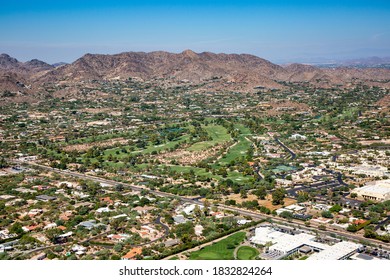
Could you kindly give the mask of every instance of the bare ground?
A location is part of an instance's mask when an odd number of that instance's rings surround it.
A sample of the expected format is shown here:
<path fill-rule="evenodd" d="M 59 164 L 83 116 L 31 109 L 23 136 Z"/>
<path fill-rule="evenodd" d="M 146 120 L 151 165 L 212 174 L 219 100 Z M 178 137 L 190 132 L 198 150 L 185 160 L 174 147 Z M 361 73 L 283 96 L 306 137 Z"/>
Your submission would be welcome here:
<path fill-rule="evenodd" d="M 63 150 L 68 152 L 71 151 L 75 150 L 78 151 L 85 151 L 93 147 L 105 147 L 112 146 L 116 144 L 125 144 L 129 141 L 127 139 L 121 138 L 113 138 L 115 139 L 111 139 L 103 141 L 90 143 L 80 144 L 69 145 L 63 148 Z"/>

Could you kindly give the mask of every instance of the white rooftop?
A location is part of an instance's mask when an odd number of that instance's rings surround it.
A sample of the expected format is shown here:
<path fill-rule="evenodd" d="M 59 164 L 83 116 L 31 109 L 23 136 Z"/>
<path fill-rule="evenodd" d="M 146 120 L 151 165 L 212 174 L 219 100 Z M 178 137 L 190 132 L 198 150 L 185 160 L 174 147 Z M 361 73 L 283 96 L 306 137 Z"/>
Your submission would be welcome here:
<path fill-rule="evenodd" d="M 316 242 L 314 241 L 315 237 L 315 236 L 309 234 L 303 233 L 299 233 L 301 234 L 293 235 L 287 234 L 283 234 L 280 239 L 278 239 L 276 244 L 273 245 L 268 249 L 273 250 L 279 251 L 285 253 L 286 253 L 304 245 L 308 245 L 312 247 L 318 248 L 323 250 L 328 249 L 329 245 L 322 243 Z"/>
<path fill-rule="evenodd" d="M 311 255 L 308 259 L 309 260 L 336 260 L 340 259 L 361 247 L 363 245 L 361 245 L 347 241 L 342 241 L 331 246 L 326 250 L 324 250 L 316 254 Z"/>
<path fill-rule="evenodd" d="M 306 245 L 321 251 L 310 256 L 309 259 L 334 260 L 340 259 L 357 250 L 361 245 L 346 241 L 342 241 L 332 245 L 315 241 L 316 236 L 306 233 L 301 233 L 293 235 L 281 232 L 271 227 L 260 227 L 255 229 L 255 236 L 252 237 L 250 241 L 256 244 L 260 244 L 264 245 L 269 242 L 273 244 L 269 247 L 269 251 L 277 253 L 277 256 L 282 257 L 290 254 L 299 248 Z"/>
<path fill-rule="evenodd" d="M 293 213 L 293 210 L 289 209 L 286 208 L 288 207 L 284 208 L 280 208 L 276 210 L 276 213 L 279 215 L 284 212 L 288 212 Z"/>
<path fill-rule="evenodd" d="M 385 195 L 385 194 L 390 193 L 390 188 L 387 188 L 379 186 L 366 186 L 356 189 L 356 191 L 363 191 L 367 193 L 373 193 Z"/>
<path fill-rule="evenodd" d="M 283 208 L 295 211 L 299 211 L 305 209 L 305 207 L 300 206 L 296 204 L 291 204 L 293 205 L 290 205 Z"/>
<path fill-rule="evenodd" d="M 67 237 L 72 236 L 73 232 L 71 231 L 69 232 L 68 232 L 58 236 L 59 238 L 63 238 Z"/>
<path fill-rule="evenodd" d="M 365 185 L 368 186 L 369 186 L 381 188 L 385 188 L 390 189 L 390 179 L 385 179 L 387 180 L 380 180 L 369 182 Z"/>
<path fill-rule="evenodd" d="M 125 214 L 121 214 L 114 216 L 111 218 L 115 219 L 123 217 L 127 217 L 127 215 Z"/>
<path fill-rule="evenodd" d="M 179 207 L 176 211 L 176 213 L 180 213 L 183 212 L 187 215 L 189 215 L 194 211 L 197 204 L 191 204 L 184 207 L 185 208 Z M 205 207 L 201 205 L 198 205 L 201 210 L 203 208 Z"/>
<path fill-rule="evenodd" d="M 283 233 L 269 227 L 260 227 L 255 229 L 255 236 L 252 237 L 250 241 L 256 244 L 259 244 L 264 245 L 268 242 L 272 242 L 283 236 Z"/>
<path fill-rule="evenodd" d="M 242 220 L 237 220 L 237 224 L 242 225 L 247 224 L 245 223 L 250 223 L 251 221 L 252 220 L 240 219 Z"/>
<path fill-rule="evenodd" d="M 100 208 L 99 208 L 95 211 L 98 213 L 108 212 L 113 211 L 107 207 L 102 207 Z"/>
<path fill-rule="evenodd" d="M 382 199 L 388 199 L 390 196 L 390 179 L 386 179 L 388 180 L 380 180 L 367 183 L 366 185 L 360 188 L 357 188 L 352 191 L 355 192 L 360 195 L 364 195 L 377 197 L 377 196 L 381 198 Z"/>

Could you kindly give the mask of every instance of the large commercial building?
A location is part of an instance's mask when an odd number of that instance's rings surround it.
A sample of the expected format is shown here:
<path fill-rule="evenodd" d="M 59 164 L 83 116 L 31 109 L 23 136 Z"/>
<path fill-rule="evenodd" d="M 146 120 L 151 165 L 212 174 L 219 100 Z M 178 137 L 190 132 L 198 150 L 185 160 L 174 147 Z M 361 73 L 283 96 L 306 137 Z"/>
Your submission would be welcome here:
<path fill-rule="evenodd" d="M 377 177 L 390 176 L 390 173 L 386 167 L 378 165 L 374 165 L 364 164 L 362 165 L 355 166 L 353 167 L 345 168 L 345 169 L 350 171 L 354 174 L 362 174 L 371 177 Z"/>
<path fill-rule="evenodd" d="M 269 259 L 281 259 L 297 252 L 312 253 L 308 259 L 311 260 L 338 260 L 347 259 L 357 251 L 362 245 L 361 245 L 346 241 L 337 242 L 332 245 L 325 243 L 316 242 L 316 236 L 306 233 L 291 234 L 282 232 L 269 226 L 265 227 L 260 227 L 255 229 L 255 234 L 251 239 L 252 243 L 264 245 L 270 245 L 267 253 L 263 254 L 262 256 Z"/>
<path fill-rule="evenodd" d="M 386 179 L 388 180 L 382 180 L 370 182 L 368 183 L 364 186 L 360 188 L 355 189 L 351 192 L 358 194 L 358 198 L 367 200 L 380 201 L 390 200 L 390 179 Z"/>

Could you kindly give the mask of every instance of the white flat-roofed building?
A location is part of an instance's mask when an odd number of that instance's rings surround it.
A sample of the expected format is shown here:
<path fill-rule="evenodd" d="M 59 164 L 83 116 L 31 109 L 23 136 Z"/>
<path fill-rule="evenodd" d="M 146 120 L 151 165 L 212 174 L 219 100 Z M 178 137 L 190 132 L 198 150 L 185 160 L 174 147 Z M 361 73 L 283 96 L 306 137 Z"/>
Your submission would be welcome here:
<path fill-rule="evenodd" d="M 307 138 L 306 136 L 298 134 L 294 134 L 290 136 L 290 139 L 297 140 L 306 140 Z"/>
<path fill-rule="evenodd" d="M 390 200 L 390 179 L 385 179 L 387 180 L 382 180 L 370 182 L 368 183 L 364 186 L 363 187 L 354 189 L 352 192 L 357 194 L 359 198 L 367 200 L 380 201 Z"/>
<path fill-rule="evenodd" d="M 319 253 L 311 255 L 308 259 L 309 260 L 341 260 L 346 259 L 353 255 L 362 245 L 346 241 L 342 241 L 331 246 L 325 250 L 319 252 Z"/>
<path fill-rule="evenodd" d="M 253 221 L 250 220 L 242 219 L 239 220 L 237 220 L 237 224 L 240 225 L 244 225 Z"/>
<path fill-rule="evenodd" d="M 157 179 L 160 177 L 151 175 L 143 174 L 142 174 L 141 177 L 148 179 Z"/>
<path fill-rule="evenodd" d="M 275 211 L 277 215 L 279 215 L 284 212 L 288 212 L 293 213 L 294 211 L 290 209 L 284 208 L 280 208 Z"/>
<path fill-rule="evenodd" d="M 305 208 L 305 207 L 295 204 L 291 204 L 293 205 L 290 205 L 283 208 L 298 212 L 306 209 Z"/>
<path fill-rule="evenodd" d="M 68 232 L 58 236 L 58 238 L 65 238 L 69 237 L 73 235 L 73 232 L 71 231 L 69 232 Z"/>
<path fill-rule="evenodd" d="M 293 181 L 284 179 L 277 179 L 275 180 L 278 186 L 285 187 L 289 187 L 293 185 Z"/>
<path fill-rule="evenodd" d="M 95 211 L 98 213 L 102 213 L 111 212 L 112 210 L 108 207 L 103 207 L 99 208 Z"/>
<path fill-rule="evenodd" d="M 361 164 L 363 165 L 361 165 L 350 167 L 345 168 L 345 169 L 350 171 L 354 174 L 362 174 L 371 177 L 377 177 L 390 176 L 390 173 L 386 167 L 379 165 Z"/>
<path fill-rule="evenodd" d="M 298 251 L 299 248 L 305 245 L 310 247 L 317 251 L 324 250 L 328 249 L 329 245 L 322 243 L 314 242 L 315 236 L 309 234 L 303 233 L 298 234 L 294 235 L 287 234 L 283 234 L 277 241 L 277 243 L 269 247 L 269 251 L 275 251 L 279 252 L 284 256 L 292 254 Z"/>
<path fill-rule="evenodd" d="M 198 209 L 203 209 L 204 207 L 205 206 L 194 204 L 186 204 L 176 209 L 176 213 L 179 214 L 183 212 L 187 215 L 191 215 L 195 209 L 197 205 L 200 208 Z"/>
<path fill-rule="evenodd" d="M 51 229 L 57 227 L 57 224 L 55 223 L 50 223 L 48 224 L 42 229 L 46 230 Z"/>
<path fill-rule="evenodd" d="M 274 229 L 270 227 L 260 227 L 255 229 L 255 235 L 249 240 L 252 242 L 256 244 L 264 245 L 268 242 L 273 242 L 273 241 L 278 239 L 279 238 L 283 235 L 283 233 Z"/>
<path fill-rule="evenodd" d="M 112 219 L 116 219 L 124 217 L 127 218 L 128 217 L 127 214 L 118 214 L 120 215 L 113 216 Z"/>
<path fill-rule="evenodd" d="M 313 207 L 314 209 L 326 211 L 330 209 L 332 206 L 331 206 L 324 204 L 315 204 Z"/>
<path fill-rule="evenodd" d="M 15 196 L 11 195 L 1 195 L 0 198 L 0 200 L 7 200 L 15 198 Z"/>
<path fill-rule="evenodd" d="M 342 214 L 346 214 L 351 212 L 351 210 L 347 208 L 343 208 L 339 213 Z"/>
<path fill-rule="evenodd" d="M 325 260 L 331 260 L 346 259 L 355 253 L 362 245 L 356 244 L 351 242 L 345 241 L 338 242 L 333 245 L 316 241 L 316 236 L 311 234 L 302 232 L 294 235 L 288 233 L 284 233 L 276 229 L 266 226 L 268 227 L 260 227 L 255 229 L 255 235 L 249 240 L 253 243 L 263 245 L 272 243 L 267 252 L 263 256 L 270 259 L 281 259 L 297 252 L 303 247 L 307 248 L 307 247 L 311 248 L 313 253 L 308 259 Z"/>

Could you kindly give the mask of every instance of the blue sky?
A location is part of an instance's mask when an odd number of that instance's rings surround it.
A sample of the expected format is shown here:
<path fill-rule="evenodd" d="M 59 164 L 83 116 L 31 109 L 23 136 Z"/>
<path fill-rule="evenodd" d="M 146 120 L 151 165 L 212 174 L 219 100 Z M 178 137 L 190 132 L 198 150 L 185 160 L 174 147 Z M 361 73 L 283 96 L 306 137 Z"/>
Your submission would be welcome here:
<path fill-rule="evenodd" d="M 187 48 L 198 52 L 206 51 L 232 53 L 250 53 L 278 63 L 291 62 L 305 62 L 323 59 L 357 58 L 371 56 L 390 56 L 390 1 L 332 1 L 279 1 L 275 0 L 207 1 L 169 1 L 130 1 L 71 1 L 41 1 L 37 1 L 2 1 L 0 12 L 0 53 L 7 53 L 22 61 L 37 58 L 51 63 L 60 61 L 71 62 L 86 53 L 97 53 L 110 54 L 128 51 L 149 51 L 162 50 L 179 53 Z"/>

